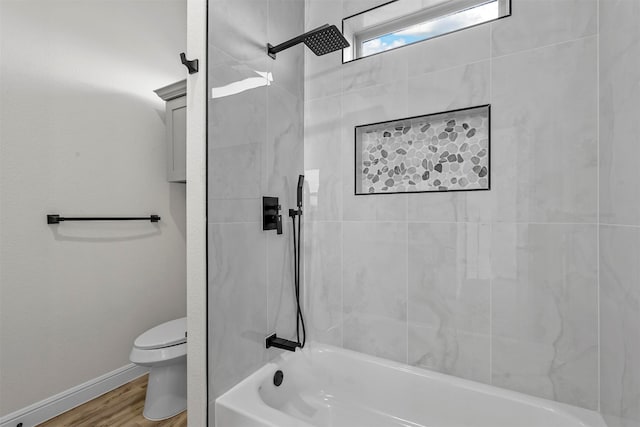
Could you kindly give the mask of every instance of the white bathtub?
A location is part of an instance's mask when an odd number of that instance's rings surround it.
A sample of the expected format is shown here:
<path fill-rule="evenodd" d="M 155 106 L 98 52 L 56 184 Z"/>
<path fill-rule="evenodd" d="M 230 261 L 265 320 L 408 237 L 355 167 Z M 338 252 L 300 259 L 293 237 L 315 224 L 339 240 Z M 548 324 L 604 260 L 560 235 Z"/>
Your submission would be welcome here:
<path fill-rule="evenodd" d="M 601 417 L 594 412 L 506 390 L 392 362 L 343 349 L 313 343 L 303 350 L 282 355 L 275 362 L 267 364 L 216 400 L 215 415 L 217 427 L 474 427 L 606 427 Z M 274 385 L 274 375 L 279 369 L 285 374 L 279 388 Z"/>

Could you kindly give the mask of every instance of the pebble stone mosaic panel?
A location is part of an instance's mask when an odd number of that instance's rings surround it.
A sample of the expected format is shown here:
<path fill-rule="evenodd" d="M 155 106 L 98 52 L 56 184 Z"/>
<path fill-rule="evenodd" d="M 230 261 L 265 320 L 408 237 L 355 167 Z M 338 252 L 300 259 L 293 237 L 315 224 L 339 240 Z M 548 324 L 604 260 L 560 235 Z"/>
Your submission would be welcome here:
<path fill-rule="evenodd" d="M 489 190 L 489 158 L 490 105 L 442 113 L 356 127 L 356 194 L 476 190 Z"/>

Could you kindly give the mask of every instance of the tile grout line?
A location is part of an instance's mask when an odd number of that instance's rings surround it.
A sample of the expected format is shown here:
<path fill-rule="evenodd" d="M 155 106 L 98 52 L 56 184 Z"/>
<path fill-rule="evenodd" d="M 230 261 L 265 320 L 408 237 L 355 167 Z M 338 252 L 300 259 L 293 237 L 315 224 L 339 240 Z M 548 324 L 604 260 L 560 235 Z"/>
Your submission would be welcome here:
<path fill-rule="evenodd" d="M 344 290 L 345 284 L 344 275 L 345 271 L 344 260 L 344 236 L 345 232 L 344 211 L 344 176 L 343 169 L 344 165 L 341 161 L 340 173 L 339 177 L 340 183 L 340 198 L 342 205 L 342 210 L 340 220 L 340 234 L 341 238 L 340 251 L 341 280 L 340 289 L 341 295 L 340 324 L 340 344 L 341 348 L 345 348 L 345 313 Z M 342 129 L 344 126 L 344 95 L 342 90 L 343 70 L 343 66 L 340 69 L 340 90 L 338 91 L 340 104 L 340 138 L 343 138 Z M 341 159 L 343 156 L 344 144 L 340 144 L 340 149 Z M 344 6 L 343 1 L 340 1 L 340 9 L 343 10 Z"/>
<path fill-rule="evenodd" d="M 497 55 L 490 59 L 500 59 L 524 53 L 529 53 L 535 51 L 566 44 L 570 44 L 578 41 L 587 39 L 597 37 L 597 31 L 596 33 L 562 41 L 534 47 L 520 50 L 509 53 L 502 55 Z"/>
<path fill-rule="evenodd" d="M 490 209 L 490 223 L 488 224 L 489 228 L 489 329 L 488 333 L 489 347 L 489 370 L 488 384 L 493 384 L 493 343 L 494 339 L 493 334 L 493 255 L 493 249 L 491 244 L 493 233 L 493 209 Z M 489 32 L 489 102 L 490 106 L 493 102 L 493 65 L 494 61 L 493 54 L 493 47 L 492 43 L 493 37 L 494 23 L 492 21 Z M 491 149 L 489 155 L 489 162 L 491 162 Z M 488 130 L 492 133 L 492 128 Z"/>
<path fill-rule="evenodd" d="M 489 220 L 477 221 L 439 221 L 401 220 L 377 220 L 373 219 L 361 220 L 341 220 L 312 220 L 307 223 L 340 223 L 344 222 L 351 223 L 402 223 L 406 222 L 418 224 L 482 224 L 511 225 L 519 225 L 564 226 L 569 225 L 582 226 L 586 226 L 590 225 L 595 226 L 601 225 L 613 227 L 640 228 L 640 225 L 590 222 L 538 222 L 516 221 L 493 221 Z M 230 225 L 253 224 L 261 225 L 261 221 L 231 221 L 229 222 L 209 222 L 208 225 Z M 288 224 L 292 223 L 287 220 Z"/>
<path fill-rule="evenodd" d="M 596 204 L 596 217 L 598 225 L 596 228 L 596 254 L 597 294 L 596 298 L 597 334 L 597 341 L 598 351 L 597 358 L 598 362 L 597 369 L 597 388 L 596 392 L 597 400 L 596 404 L 598 412 L 601 412 L 601 341 L 601 319 L 600 306 L 601 302 L 600 297 L 601 288 L 600 277 L 600 179 L 600 125 L 600 46 L 600 0 L 596 0 L 596 33 L 597 37 L 596 52 L 596 108 L 597 112 L 596 125 L 596 163 L 597 167 L 596 174 Z"/>
<path fill-rule="evenodd" d="M 410 317 L 409 304 L 410 304 L 409 297 L 409 227 L 409 197 L 405 197 L 405 228 L 406 232 L 405 251 L 405 269 L 406 267 L 405 275 L 405 299 L 406 303 L 405 334 L 406 343 L 405 348 L 405 363 L 409 365 L 409 350 L 410 346 L 409 341 L 409 321 Z M 406 64 L 404 79 L 405 77 L 405 85 L 404 89 L 405 97 L 405 114 L 409 115 L 409 101 L 410 97 L 409 84 L 410 79 L 409 66 L 409 55 L 404 55 Z"/>
<path fill-rule="evenodd" d="M 344 349 L 344 331 L 345 327 L 344 318 L 344 224 L 340 222 L 340 229 L 341 243 L 340 248 L 341 252 L 340 257 L 341 274 L 340 285 L 341 299 L 340 322 L 340 346 Z"/>
<path fill-rule="evenodd" d="M 430 221 L 408 220 L 397 219 L 395 220 L 382 220 L 369 219 L 365 220 L 345 220 L 341 221 L 337 220 L 332 220 L 310 221 L 313 223 L 339 223 L 343 222 L 348 223 L 382 224 L 389 223 L 403 223 L 407 222 L 413 224 L 461 224 L 474 225 L 483 224 L 506 225 L 523 225 L 546 226 L 594 226 L 603 225 L 625 227 L 640 228 L 640 226 L 619 224 L 599 224 L 596 222 L 543 222 L 493 221 L 489 220 L 477 221 Z M 233 223 L 221 223 L 224 224 L 235 224 Z"/>
<path fill-rule="evenodd" d="M 405 199 L 406 212 L 407 216 L 406 227 L 405 257 L 406 267 L 405 290 L 406 302 L 406 348 L 405 359 L 407 364 L 409 364 L 409 313 L 410 315 L 409 308 L 409 227 L 410 223 L 408 221 L 409 199 L 407 196 Z"/>
<path fill-rule="evenodd" d="M 480 60 L 470 62 L 454 66 L 430 71 L 423 73 L 413 75 L 409 75 L 407 70 L 406 80 L 407 86 L 407 94 L 408 92 L 408 84 L 411 79 L 423 78 L 431 74 L 440 73 L 460 68 L 465 68 L 469 66 L 484 63 L 488 63 L 492 58 L 485 58 Z M 370 89 L 391 85 L 400 81 L 398 80 L 390 80 L 384 82 L 356 87 L 342 93 L 347 95 Z M 329 95 L 322 98 L 329 98 L 336 95 Z M 312 98 L 311 101 L 313 101 L 321 98 Z"/>
<path fill-rule="evenodd" d="M 600 226 L 614 227 L 627 228 L 640 229 L 640 225 L 622 224 L 618 224 L 602 223 L 597 224 Z"/>

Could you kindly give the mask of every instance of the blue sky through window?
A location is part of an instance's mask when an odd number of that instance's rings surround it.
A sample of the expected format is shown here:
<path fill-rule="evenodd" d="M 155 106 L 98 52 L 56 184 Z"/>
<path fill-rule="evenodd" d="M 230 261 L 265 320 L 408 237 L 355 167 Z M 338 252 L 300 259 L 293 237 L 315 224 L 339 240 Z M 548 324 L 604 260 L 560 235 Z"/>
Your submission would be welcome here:
<path fill-rule="evenodd" d="M 401 30 L 374 38 L 366 41 L 362 43 L 362 57 L 368 56 L 377 53 L 431 38 L 464 28 L 475 25 L 495 19 L 499 17 L 499 4 L 498 0 L 492 0 L 487 3 L 449 15 L 431 20 L 405 28 Z"/>

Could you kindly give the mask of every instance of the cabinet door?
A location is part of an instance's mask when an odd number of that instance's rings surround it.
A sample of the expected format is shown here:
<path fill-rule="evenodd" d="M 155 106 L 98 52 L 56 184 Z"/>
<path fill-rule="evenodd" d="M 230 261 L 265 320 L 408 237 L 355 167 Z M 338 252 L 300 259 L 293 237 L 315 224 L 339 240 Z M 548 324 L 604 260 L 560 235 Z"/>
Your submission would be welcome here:
<path fill-rule="evenodd" d="M 168 166 L 168 181 L 173 182 L 186 182 L 186 96 L 185 96 L 168 101 L 166 105 L 167 123 Z"/>

